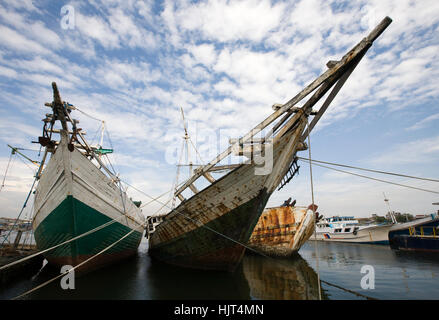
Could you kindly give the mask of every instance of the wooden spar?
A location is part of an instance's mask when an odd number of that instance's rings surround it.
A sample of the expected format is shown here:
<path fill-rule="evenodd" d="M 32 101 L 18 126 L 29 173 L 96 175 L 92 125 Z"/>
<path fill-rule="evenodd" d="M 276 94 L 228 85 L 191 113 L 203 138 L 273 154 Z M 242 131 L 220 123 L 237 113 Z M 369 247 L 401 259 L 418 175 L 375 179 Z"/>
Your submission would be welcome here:
<path fill-rule="evenodd" d="M 56 129 L 51 129 L 47 130 L 47 132 L 58 133 L 59 135 L 60 131 L 61 130 Z M 81 131 L 82 135 L 86 135 L 86 132 L 81 130 L 82 129 L 77 129 L 77 132 Z M 72 134 L 75 132 L 70 131 L 67 133 Z"/>
<path fill-rule="evenodd" d="M 240 166 L 242 164 L 230 164 L 232 165 L 227 165 L 215 166 L 208 171 L 211 172 L 212 172 L 224 170 L 229 170 L 234 169 Z"/>
<path fill-rule="evenodd" d="M 48 150 L 46 147 L 45 150 L 42 161 L 41 162 L 40 166 L 35 176 L 37 180 L 39 180 L 41 176 L 41 175 L 45 162 L 48 152 Z"/>
<path fill-rule="evenodd" d="M 358 64 L 361 59 L 359 59 L 337 82 L 333 89 L 325 101 L 320 108 L 318 112 L 311 122 L 307 131 L 306 129 L 305 132 L 302 137 L 302 141 L 304 141 L 320 119 L 340 90 L 355 68 Z"/>
<path fill-rule="evenodd" d="M 209 172 L 205 172 L 203 175 L 210 183 L 214 183 L 216 181 L 213 177 Z"/>
<path fill-rule="evenodd" d="M 392 21 L 389 17 L 385 17 L 369 34 L 367 37 L 362 40 L 346 54 L 343 57 L 340 61 L 333 63 L 330 68 L 312 82 L 300 92 L 268 117 L 240 139 L 240 143 L 244 143 L 269 125 L 280 116 L 290 109 L 329 79 L 336 79 L 331 85 L 323 90 L 318 92 L 313 97 L 322 96 L 321 93 L 329 90 L 333 83 L 340 78 L 356 57 L 365 53 L 370 47 L 373 41 L 377 39 Z M 232 151 L 232 146 L 230 146 L 205 166 L 197 168 L 192 177 L 187 180 L 183 186 L 176 190 L 175 195 L 178 195 L 182 192 L 202 175 L 207 172 L 216 164 L 229 155 Z M 308 102 L 311 106 L 317 102 L 311 99 Z M 311 112 L 306 107 L 304 111 Z"/>
<path fill-rule="evenodd" d="M 56 109 L 56 115 L 53 116 L 58 116 L 60 121 L 61 121 L 63 130 L 68 131 L 66 120 L 64 112 L 63 101 L 62 101 L 60 96 L 59 91 L 55 82 L 52 82 L 53 93 L 54 99 L 53 105 L 53 109 Z"/>

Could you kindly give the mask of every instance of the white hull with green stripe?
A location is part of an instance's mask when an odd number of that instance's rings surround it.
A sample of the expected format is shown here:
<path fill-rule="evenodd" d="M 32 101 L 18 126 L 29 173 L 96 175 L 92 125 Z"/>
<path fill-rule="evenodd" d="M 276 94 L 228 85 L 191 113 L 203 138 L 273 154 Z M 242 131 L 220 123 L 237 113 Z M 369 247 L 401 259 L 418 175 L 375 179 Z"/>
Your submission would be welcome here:
<path fill-rule="evenodd" d="M 112 247 L 86 264 L 83 269 L 95 268 L 107 263 L 135 253 L 140 242 L 143 231 L 144 216 L 141 211 L 114 182 L 75 147 L 71 152 L 67 146 L 67 135 L 62 132 L 61 141 L 43 172 L 39 181 L 35 195 L 33 225 L 37 245 L 40 250 L 49 248 L 107 223 L 106 227 L 55 249 L 46 253 L 46 258 L 52 263 L 58 265 L 70 264 L 76 265 L 110 246 Z M 131 234 L 122 240 L 119 240 L 133 230 Z"/>

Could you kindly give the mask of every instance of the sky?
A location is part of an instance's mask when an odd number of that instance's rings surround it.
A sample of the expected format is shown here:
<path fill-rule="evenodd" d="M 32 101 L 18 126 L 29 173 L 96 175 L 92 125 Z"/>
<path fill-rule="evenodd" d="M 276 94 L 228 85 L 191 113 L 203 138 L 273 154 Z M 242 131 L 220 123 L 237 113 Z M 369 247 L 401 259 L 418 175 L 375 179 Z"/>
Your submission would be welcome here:
<path fill-rule="evenodd" d="M 104 120 L 109 134 L 104 136 L 104 146 L 115 148 L 110 160 L 122 179 L 143 192 L 128 187 L 127 193 L 135 200 L 150 201 L 145 194 L 154 197 L 172 189 L 176 178 L 178 155 L 184 135 L 180 107 L 184 109 L 190 135 L 200 154 L 200 161 L 191 150 L 191 158 L 194 163 L 206 163 L 227 146 L 228 139 L 241 136 L 272 113 L 273 103 L 285 103 L 326 69 L 326 61 L 339 59 L 366 35 L 387 15 L 394 21 L 366 54 L 311 135 L 311 154 L 314 159 L 435 179 L 439 179 L 439 85 L 439 1 L 376 0 L 342 1 L 311 0 L 293 1 L 246 0 L 242 1 L 115 1 L 51 1 L 3 0 L 0 4 L 0 178 L 4 176 L 10 154 L 7 144 L 26 149 L 23 153 L 36 160 L 42 160 L 38 144 L 32 144 L 42 132 L 42 119 L 50 110 L 43 103 L 52 101 L 51 81 L 56 81 L 62 98 L 86 113 L 74 111 L 73 115 L 87 133 L 87 139 L 96 144 L 99 140 L 99 120 Z M 439 194 L 405 188 L 313 166 L 312 171 L 315 201 L 324 216 L 347 215 L 366 217 L 372 214 L 384 215 L 387 211 L 383 192 L 389 200 L 392 210 L 417 214 L 431 213 L 439 209 L 431 204 L 439 201 Z M 0 196 L 0 216 L 17 217 L 32 185 L 35 166 L 19 157 L 13 157 Z M 300 161 L 300 173 L 286 186 L 273 194 L 268 205 L 275 207 L 291 196 L 300 205 L 311 204 L 310 167 Z M 357 172 L 366 175 L 439 192 L 439 183 Z M 152 203 L 142 208 L 145 216 L 166 211 L 159 203 Z M 32 197 L 22 214 L 28 217 L 32 215 Z M 186 167 L 178 174 L 180 182 L 188 175 Z M 166 194 L 161 200 L 168 201 L 171 194 Z M 307 151 L 297 154 L 307 158 Z"/>

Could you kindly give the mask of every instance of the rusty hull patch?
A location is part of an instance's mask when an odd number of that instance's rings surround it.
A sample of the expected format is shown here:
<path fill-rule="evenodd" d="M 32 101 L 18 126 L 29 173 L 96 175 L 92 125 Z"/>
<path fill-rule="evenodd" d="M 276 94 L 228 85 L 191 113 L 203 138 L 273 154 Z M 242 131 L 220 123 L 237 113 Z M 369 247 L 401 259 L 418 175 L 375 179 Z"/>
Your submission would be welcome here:
<path fill-rule="evenodd" d="M 302 226 L 302 222 L 306 216 L 307 208 L 287 207 L 267 208 L 260 217 L 248 242 L 249 246 L 256 250 L 272 256 L 289 256 L 296 252 L 290 249 L 293 247 L 294 236 Z M 307 235 L 311 235 L 311 233 L 307 231 Z"/>

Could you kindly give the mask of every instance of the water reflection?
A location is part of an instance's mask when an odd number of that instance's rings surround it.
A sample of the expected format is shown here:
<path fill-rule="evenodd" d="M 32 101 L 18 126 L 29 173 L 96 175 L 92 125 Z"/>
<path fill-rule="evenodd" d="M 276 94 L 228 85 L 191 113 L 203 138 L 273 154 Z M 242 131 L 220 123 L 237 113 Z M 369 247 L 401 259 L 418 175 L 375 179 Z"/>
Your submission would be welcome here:
<path fill-rule="evenodd" d="M 379 246 L 333 243 L 318 243 L 317 252 L 313 242 L 304 244 L 299 255 L 286 259 L 277 259 L 267 258 L 257 255 L 246 255 L 238 269 L 234 273 L 196 270 L 181 268 L 162 263 L 151 259 L 147 252 L 147 245 L 142 243 L 137 256 L 77 278 L 75 290 L 61 290 L 59 279 L 29 295 L 25 299 L 221 299 L 318 299 L 317 271 L 316 264 L 318 256 L 320 276 L 322 280 L 359 293 L 380 299 L 439 299 L 439 289 L 437 285 L 439 272 L 439 257 L 436 255 L 394 251 L 387 246 Z M 0 299 L 10 299 L 58 275 L 60 271 L 46 268 L 34 278 L 24 277 L 19 281 L 0 287 Z M 351 293 L 323 284 L 322 299 L 361 299 Z M 363 275 L 360 268 L 364 265 L 372 265 L 375 270 L 375 290 L 363 290 L 360 285 Z"/>
<path fill-rule="evenodd" d="M 439 270 L 439 256 L 425 253 L 399 251 L 391 250 L 389 246 L 368 245 L 364 244 L 334 243 L 317 242 L 317 255 L 314 241 L 310 241 L 302 247 L 300 254 L 309 263 L 312 268 L 316 269 L 316 261 L 318 260 L 321 279 L 353 291 L 378 299 L 439 299 L 439 288 L 435 284 Z M 361 280 L 363 276 L 360 269 L 366 265 L 370 265 L 374 268 L 375 286 L 374 290 L 366 290 L 361 287 Z M 335 288 L 323 285 L 330 299 L 358 299 L 354 295 Z"/>
<path fill-rule="evenodd" d="M 289 259 L 268 259 L 264 257 L 255 255 L 246 255 L 243 260 L 243 271 L 250 287 L 250 294 L 252 298 L 269 300 L 273 299 L 278 300 L 312 300 L 319 299 L 318 288 L 318 278 L 316 273 L 299 254 Z"/>

